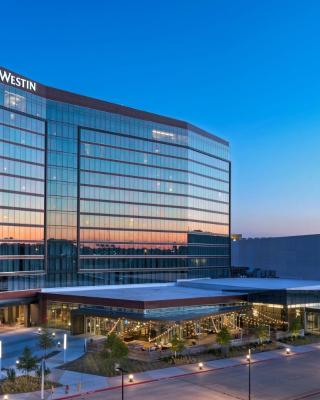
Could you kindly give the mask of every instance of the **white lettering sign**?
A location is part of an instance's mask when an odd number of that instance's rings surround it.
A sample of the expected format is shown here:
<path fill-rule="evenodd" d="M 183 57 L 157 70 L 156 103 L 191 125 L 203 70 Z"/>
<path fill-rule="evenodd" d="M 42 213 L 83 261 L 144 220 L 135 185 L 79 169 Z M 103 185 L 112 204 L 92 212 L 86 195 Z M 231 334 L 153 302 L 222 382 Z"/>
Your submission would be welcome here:
<path fill-rule="evenodd" d="M 10 72 L 0 69 L 0 81 L 6 84 L 8 84 L 35 92 L 37 87 L 36 83 L 27 79 L 20 77 L 14 75 Z"/>

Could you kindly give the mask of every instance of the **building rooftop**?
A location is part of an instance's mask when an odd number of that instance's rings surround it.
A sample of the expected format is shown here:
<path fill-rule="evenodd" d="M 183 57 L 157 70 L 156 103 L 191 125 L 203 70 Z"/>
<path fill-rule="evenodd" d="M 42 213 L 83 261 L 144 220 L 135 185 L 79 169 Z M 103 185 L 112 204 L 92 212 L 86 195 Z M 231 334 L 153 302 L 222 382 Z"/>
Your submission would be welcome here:
<path fill-rule="evenodd" d="M 320 281 L 309 280 L 289 279 L 267 278 L 225 278 L 221 279 L 205 279 L 180 281 L 176 284 L 186 287 L 201 288 L 207 290 L 220 290 L 225 291 L 248 292 L 266 290 L 320 290 Z"/>
<path fill-rule="evenodd" d="M 117 299 L 143 302 L 158 301 L 187 299 L 204 298 L 209 298 L 225 296 L 236 295 L 241 293 L 228 291 L 227 293 L 219 289 L 210 288 L 206 289 L 182 286 L 171 283 L 173 284 L 157 285 L 133 285 L 130 287 L 129 285 L 107 286 L 103 286 L 82 288 L 46 289 L 42 290 L 43 293 L 70 296 L 77 296 L 93 298 L 110 299 Z"/>
<path fill-rule="evenodd" d="M 208 279 L 180 280 L 175 283 L 157 284 L 143 284 L 100 286 L 57 288 L 52 288 L 42 289 L 43 294 L 67 297 L 74 297 L 117 300 L 143 303 L 166 302 L 183 300 L 210 299 L 225 297 L 240 296 L 257 291 L 276 290 L 320 290 L 320 281 L 287 279 L 257 278 L 226 278 L 222 279 Z"/>

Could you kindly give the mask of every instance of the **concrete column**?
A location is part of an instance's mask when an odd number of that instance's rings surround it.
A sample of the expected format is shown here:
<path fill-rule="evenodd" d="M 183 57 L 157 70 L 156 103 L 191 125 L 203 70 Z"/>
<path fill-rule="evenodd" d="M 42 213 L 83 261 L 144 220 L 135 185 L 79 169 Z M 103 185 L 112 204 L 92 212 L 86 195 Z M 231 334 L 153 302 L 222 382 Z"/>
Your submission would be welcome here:
<path fill-rule="evenodd" d="M 11 306 L 9 307 L 8 308 L 8 322 L 9 324 L 13 324 L 15 322 L 14 319 L 13 307 Z"/>
<path fill-rule="evenodd" d="M 7 324 L 9 323 L 9 307 L 5 307 L 4 310 L 4 323 Z"/>
<path fill-rule="evenodd" d="M 47 325 L 47 300 L 43 297 L 41 297 L 39 303 L 39 322 L 37 323 Z"/>
<path fill-rule="evenodd" d="M 30 321 L 30 305 L 28 304 L 29 305 L 24 305 L 24 325 L 25 327 L 29 327 L 31 326 Z"/>
<path fill-rule="evenodd" d="M 38 325 L 40 323 L 39 318 L 40 318 L 39 309 L 39 304 L 31 304 L 30 307 L 30 316 L 29 321 L 30 319 L 30 325 Z"/>

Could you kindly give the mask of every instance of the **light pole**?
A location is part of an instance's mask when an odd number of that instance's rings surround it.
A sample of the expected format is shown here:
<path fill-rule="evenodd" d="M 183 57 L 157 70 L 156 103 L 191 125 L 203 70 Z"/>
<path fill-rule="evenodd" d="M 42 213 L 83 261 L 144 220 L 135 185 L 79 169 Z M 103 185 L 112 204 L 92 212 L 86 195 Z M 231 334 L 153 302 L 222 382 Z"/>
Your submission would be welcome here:
<path fill-rule="evenodd" d="M 246 356 L 248 363 L 248 369 L 249 367 L 248 374 L 248 399 L 251 400 L 251 350 L 249 347 L 247 358 Z"/>
<path fill-rule="evenodd" d="M 127 371 L 122 368 L 121 368 L 119 364 L 115 364 L 115 369 L 116 371 L 120 371 L 121 373 L 121 400 L 124 400 L 124 373 L 125 373 L 129 372 Z"/>
<path fill-rule="evenodd" d="M 64 363 L 66 363 L 66 358 L 67 342 L 67 334 L 65 333 L 63 337 L 63 343 L 64 359 Z"/>
<path fill-rule="evenodd" d="M 66 358 L 67 342 L 67 335 L 66 332 L 63 336 L 63 349 L 64 359 L 64 363 L 66 363 Z"/>
<path fill-rule="evenodd" d="M 0 339 L 0 378 L 1 380 L 2 372 L 2 342 Z"/>
<path fill-rule="evenodd" d="M 41 364 L 41 400 L 44 400 L 44 396 L 45 380 L 45 360 L 43 357 Z"/>

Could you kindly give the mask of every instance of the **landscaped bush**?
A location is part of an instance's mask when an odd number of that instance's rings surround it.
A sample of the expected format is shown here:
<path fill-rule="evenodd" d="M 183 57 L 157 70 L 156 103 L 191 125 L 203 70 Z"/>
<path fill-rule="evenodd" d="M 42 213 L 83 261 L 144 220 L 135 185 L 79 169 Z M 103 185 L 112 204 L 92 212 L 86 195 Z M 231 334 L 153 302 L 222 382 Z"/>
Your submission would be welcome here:
<path fill-rule="evenodd" d="M 114 363 L 119 361 L 118 360 L 110 359 L 106 358 L 102 353 L 87 353 L 78 359 L 68 363 L 61 367 L 59 367 L 63 369 L 85 373 L 89 373 L 98 375 L 109 376 L 114 376 L 119 374 L 119 372 L 115 371 Z M 127 358 L 123 358 L 119 360 L 121 367 L 130 373 L 141 372 L 154 369 L 162 368 L 168 366 L 167 363 L 159 361 L 143 361 Z"/>
<path fill-rule="evenodd" d="M 0 388 L 0 394 L 24 393 L 36 391 L 40 390 L 41 386 L 41 381 L 39 378 L 31 376 L 17 376 L 14 380 L 10 379 L 5 379 L 1 381 Z M 57 384 L 52 382 L 46 381 L 45 384 L 45 389 L 49 389 L 53 386 L 57 387 Z"/>
<path fill-rule="evenodd" d="M 316 343 L 320 342 L 320 336 L 316 335 L 309 334 L 305 334 L 305 336 L 292 336 L 285 338 L 280 339 L 279 341 L 283 343 L 294 345 L 302 345 Z"/>

